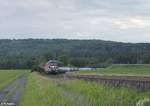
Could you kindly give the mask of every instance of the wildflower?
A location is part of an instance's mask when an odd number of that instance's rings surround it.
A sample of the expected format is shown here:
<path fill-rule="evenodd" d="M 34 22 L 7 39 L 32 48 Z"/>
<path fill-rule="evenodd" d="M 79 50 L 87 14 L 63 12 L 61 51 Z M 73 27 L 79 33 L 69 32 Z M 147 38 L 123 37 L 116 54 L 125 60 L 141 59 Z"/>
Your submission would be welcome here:
<path fill-rule="evenodd" d="M 148 98 L 143 98 L 145 99 L 140 99 L 136 104 L 136 106 L 147 106 L 148 103 L 150 103 L 150 99 Z"/>

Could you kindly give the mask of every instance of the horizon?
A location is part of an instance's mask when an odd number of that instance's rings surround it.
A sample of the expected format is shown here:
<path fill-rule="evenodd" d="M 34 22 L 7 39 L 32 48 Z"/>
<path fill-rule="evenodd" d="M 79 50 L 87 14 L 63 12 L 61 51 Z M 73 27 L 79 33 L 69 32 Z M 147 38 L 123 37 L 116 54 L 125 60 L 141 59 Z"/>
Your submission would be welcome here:
<path fill-rule="evenodd" d="M 111 40 L 97 39 L 76 39 L 62 38 L 20 38 L 22 39 L 12 38 L 13 39 L 9 38 L 7 39 L 0 39 L 1 40 L 77 40 L 81 41 L 79 40 L 84 41 L 93 41 L 91 40 L 100 41 L 112 42 L 119 43 L 126 43 L 135 44 L 139 44 L 141 43 L 144 44 L 142 43 L 146 44 L 144 43 L 150 44 L 150 42 L 130 42 L 116 41 Z"/>

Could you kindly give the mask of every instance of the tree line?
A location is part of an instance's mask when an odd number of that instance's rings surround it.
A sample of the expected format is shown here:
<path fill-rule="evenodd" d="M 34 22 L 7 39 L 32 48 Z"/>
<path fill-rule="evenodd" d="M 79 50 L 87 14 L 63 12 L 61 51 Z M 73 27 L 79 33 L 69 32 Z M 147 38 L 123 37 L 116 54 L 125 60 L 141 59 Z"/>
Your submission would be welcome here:
<path fill-rule="evenodd" d="M 61 61 L 62 65 L 65 66 L 87 67 L 104 67 L 110 64 L 149 64 L 150 62 L 150 44 L 148 43 L 125 43 L 108 41 L 98 40 L 78 40 L 56 39 L 28 39 L 16 40 L 2 39 L 4 40 L 0 40 L 0 68 L 2 69 L 19 68 L 31 68 L 36 65 L 38 65 L 42 63 L 44 63 L 50 59 L 56 59 L 60 61 Z"/>

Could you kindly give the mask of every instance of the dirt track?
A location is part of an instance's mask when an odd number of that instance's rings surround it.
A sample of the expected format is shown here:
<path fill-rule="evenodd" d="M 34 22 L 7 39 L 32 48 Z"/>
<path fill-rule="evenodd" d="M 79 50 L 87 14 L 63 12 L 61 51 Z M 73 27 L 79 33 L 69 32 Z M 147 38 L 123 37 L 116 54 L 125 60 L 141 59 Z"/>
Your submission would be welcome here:
<path fill-rule="evenodd" d="M 21 95 L 26 83 L 27 79 L 27 75 L 22 75 L 20 76 L 7 85 L 4 89 L 0 91 L 0 106 L 18 106 L 19 104 L 19 100 Z"/>

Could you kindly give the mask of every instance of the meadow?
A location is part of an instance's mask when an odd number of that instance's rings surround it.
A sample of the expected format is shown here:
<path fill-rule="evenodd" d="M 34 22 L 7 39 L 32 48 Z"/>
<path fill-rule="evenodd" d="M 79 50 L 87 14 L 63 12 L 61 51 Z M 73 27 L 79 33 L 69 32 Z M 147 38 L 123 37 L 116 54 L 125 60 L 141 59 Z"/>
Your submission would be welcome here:
<path fill-rule="evenodd" d="M 20 105 L 18 106 L 150 106 L 150 91 L 139 91 L 135 89 L 133 89 L 122 87 L 115 87 L 108 85 L 99 84 L 95 82 L 91 82 L 80 80 L 72 80 L 66 79 L 62 77 L 57 77 L 57 75 L 53 76 L 53 77 L 45 75 L 44 76 L 40 74 L 35 72 L 34 73 L 28 73 L 28 72 L 30 71 L 21 70 L 1 70 L 0 73 L 0 90 L 10 83 L 11 81 L 15 79 L 19 76 L 27 72 L 28 74 L 28 80 L 25 88 L 20 99 Z M 150 74 L 150 66 L 148 65 L 137 65 L 139 66 L 131 65 L 114 65 L 104 69 L 100 69 L 93 71 L 81 71 L 74 73 L 77 74 L 84 74 L 109 75 L 120 75 L 149 76 Z"/>
<path fill-rule="evenodd" d="M 150 104 L 150 91 L 145 92 L 141 92 L 133 89 L 125 88 L 115 88 L 111 86 L 109 86 L 98 84 L 94 82 L 88 82 L 80 80 L 66 80 L 62 78 L 50 78 L 40 75 L 37 73 L 33 73 L 29 75 L 29 77 L 27 85 L 20 102 L 20 106 L 149 106 Z"/>
<path fill-rule="evenodd" d="M 125 65 L 121 64 L 123 65 L 119 64 L 121 65 L 113 65 L 109 67 L 105 68 L 100 68 L 95 70 L 89 71 L 81 71 L 73 73 L 75 74 L 79 74 L 79 75 L 81 74 L 96 75 L 94 74 L 99 75 L 111 75 L 126 76 L 150 76 L 150 65 Z"/>
<path fill-rule="evenodd" d="M 26 72 L 23 70 L 0 70 L 0 90 L 10 83 L 10 82 L 22 74 Z"/>

